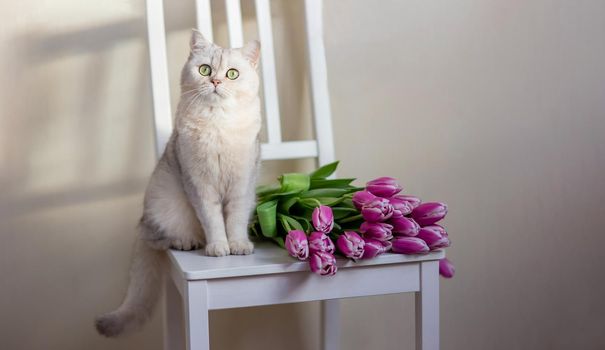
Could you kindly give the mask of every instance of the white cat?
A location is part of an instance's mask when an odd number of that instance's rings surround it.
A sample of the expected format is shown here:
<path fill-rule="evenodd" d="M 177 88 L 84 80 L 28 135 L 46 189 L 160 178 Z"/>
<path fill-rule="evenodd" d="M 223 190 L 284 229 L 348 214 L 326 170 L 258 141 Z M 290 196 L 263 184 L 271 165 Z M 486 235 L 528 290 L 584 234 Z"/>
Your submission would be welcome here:
<path fill-rule="evenodd" d="M 255 197 L 254 189 L 259 161 L 260 101 L 258 95 L 259 79 L 256 71 L 260 48 L 258 41 L 253 41 L 239 49 L 224 49 L 205 40 L 199 31 L 193 30 L 190 44 L 191 52 L 181 74 L 181 97 L 177 110 L 174 130 L 164 152 L 151 177 L 144 199 L 144 212 L 139 224 L 140 237 L 136 242 L 127 295 L 119 308 L 96 319 L 96 327 L 99 333 L 111 337 L 136 329 L 144 323 L 151 313 L 159 293 L 165 250 L 169 248 L 189 250 L 204 246 L 207 255 L 220 256 L 231 254 L 252 254 L 253 246 L 248 237 L 247 228 Z"/>

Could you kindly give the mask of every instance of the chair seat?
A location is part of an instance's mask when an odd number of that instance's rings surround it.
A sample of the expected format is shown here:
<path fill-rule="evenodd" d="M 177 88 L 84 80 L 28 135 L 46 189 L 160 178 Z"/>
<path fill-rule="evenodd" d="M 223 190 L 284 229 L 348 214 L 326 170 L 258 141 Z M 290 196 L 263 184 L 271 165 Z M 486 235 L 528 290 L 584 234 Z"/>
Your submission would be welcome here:
<path fill-rule="evenodd" d="M 169 250 L 169 257 L 184 280 L 201 280 L 271 274 L 305 271 L 309 270 L 308 262 L 296 260 L 288 255 L 287 251 L 270 242 L 257 242 L 254 254 L 245 256 L 232 255 L 224 257 L 215 257 L 205 256 L 203 250 L 187 251 Z M 435 260 L 439 260 L 445 256 L 444 251 L 438 250 L 422 255 L 410 255 L 386 253 L 372 259 L 362 260 L 356 262 L 337 256 L 337 265 L 339 269 L 346 269 L 367 266 L 397 264 Z"/>

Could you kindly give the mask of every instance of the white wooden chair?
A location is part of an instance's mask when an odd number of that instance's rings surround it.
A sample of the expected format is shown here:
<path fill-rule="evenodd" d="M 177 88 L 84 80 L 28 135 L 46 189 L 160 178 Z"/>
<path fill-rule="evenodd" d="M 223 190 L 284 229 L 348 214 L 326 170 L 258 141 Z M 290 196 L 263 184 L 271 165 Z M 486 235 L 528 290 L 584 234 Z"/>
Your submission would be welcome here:
<path fill-rule="evenodd" d="M 322 345 L 325 350 L 338 350 L 340 341 L 340 316 L 338 299 L 343 298 L 407 292 L 416 292 L 416 349 L 435 350 L 439 348 L 439 297 L 438 260 L 445 255 L 441 251 L 419 256 L 384 254 L 376 258 L 355 263 L 342 259 L 338 261 L 339 270 L 336 276 L 328 278 L 315 275 L 309 272 L 307 263 L 294 260 L 283 249 L 268 243 L 257 245 L 255 253 L 249 256 L 207 257 L 200 251 L 183 252 L 174 250 L 168 253 L 171 264 L 166 285 L 165 349 L 209 350 L 209 310 L 322 300 Z M 284 142 L 281 137 L 270 8 L 270 0 L 254 0 L 262 49 L 261 60 L 268 142 L 262 145 L 263 160 L 278 159 L 317 158 L 319 165 L 335 160 L 322 28 L 322 0 L 305 0 L 306 31 L 309 59 L 312 105 L 315 129 L 315 140 Z M 147 17 L 157 154 L 162 152 L 172 130 L 172 123 L 169 90 L 163 8 L 163 0 L 147 0 Z M 239 0 L 225 0 L 230 43 L 231 47 L 240 47 L 243 43 L 242 19 Z M 209 40 L 213 39 L 210 0 L 196 0 L 197 26 Z"/>

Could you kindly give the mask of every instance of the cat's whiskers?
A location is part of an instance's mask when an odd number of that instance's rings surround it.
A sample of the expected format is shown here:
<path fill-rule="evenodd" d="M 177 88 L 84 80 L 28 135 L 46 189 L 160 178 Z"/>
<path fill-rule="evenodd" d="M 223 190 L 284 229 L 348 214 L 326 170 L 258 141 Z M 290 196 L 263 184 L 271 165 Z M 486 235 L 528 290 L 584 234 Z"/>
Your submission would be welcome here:
<path fill-rule="evenodd" d="M 193 88 L 195 89 L 188 90 L 182 93 L 181 92 L 181 97 L 183 97 L 187 95 L 193 93 L 198 92 L 201 90 L 198 88 Z"/>
<path fill-rule="evenodd" d="M 194 102 L 197 103 L 196 101 L 202 97 L 203 93 L 204 92 L 200 91 L 190 98 L 191 99 L 184 112 L 184 115 L 187 115 L 189 111 L 189 110 L 194 103 Z"/>
<path fill-rule="evenodd" d="M 220 87 L 216 89 L 217 94 L 221 95 L 220 96 L 225 98 L 232 97 L 233 94 L 232 93 L 230 89 L 224 87 Z"/>

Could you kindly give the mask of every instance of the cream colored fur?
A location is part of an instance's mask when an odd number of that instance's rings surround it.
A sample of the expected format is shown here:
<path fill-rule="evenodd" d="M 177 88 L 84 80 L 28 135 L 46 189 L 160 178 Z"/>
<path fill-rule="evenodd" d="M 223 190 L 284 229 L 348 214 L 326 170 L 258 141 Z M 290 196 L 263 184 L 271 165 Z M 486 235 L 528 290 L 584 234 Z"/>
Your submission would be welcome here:
<path fill-rule="evenodd" d="M 150 315 L 158 296 L 165 250 L 169 248 L 188 250 L 204 246 L 207 255 L 249 254 L 253 252 L 253 245 L 248 238 L 247 227 L 255 196 L 254 190 L 259 159 L 258 135 L 261 127 L 260 104 L 258 95 L 259 81 L 256 69 L 260 47 L 256 40 L 239 49 L 223 49 L 205 40 L 195 29 L 190 40 L 191 53 L 181 73 L 181 97 L 177 110 L 174 129 L 165 151 L 151 177 L 144 200 L 144 212 L 139 225 L 140 233 L 135 248 L 127 295 L 119 308 L 96 319 L 96 328 L 103 335 L 116 336 L 138 328 Z M 239 78 L 232 80 L 226 78 L 226 71 L 231 68 L 239 70 Z M 209 76 L 202 76 L 199 71 L 201 64 L 208 64 L 213 71 Z"/>

